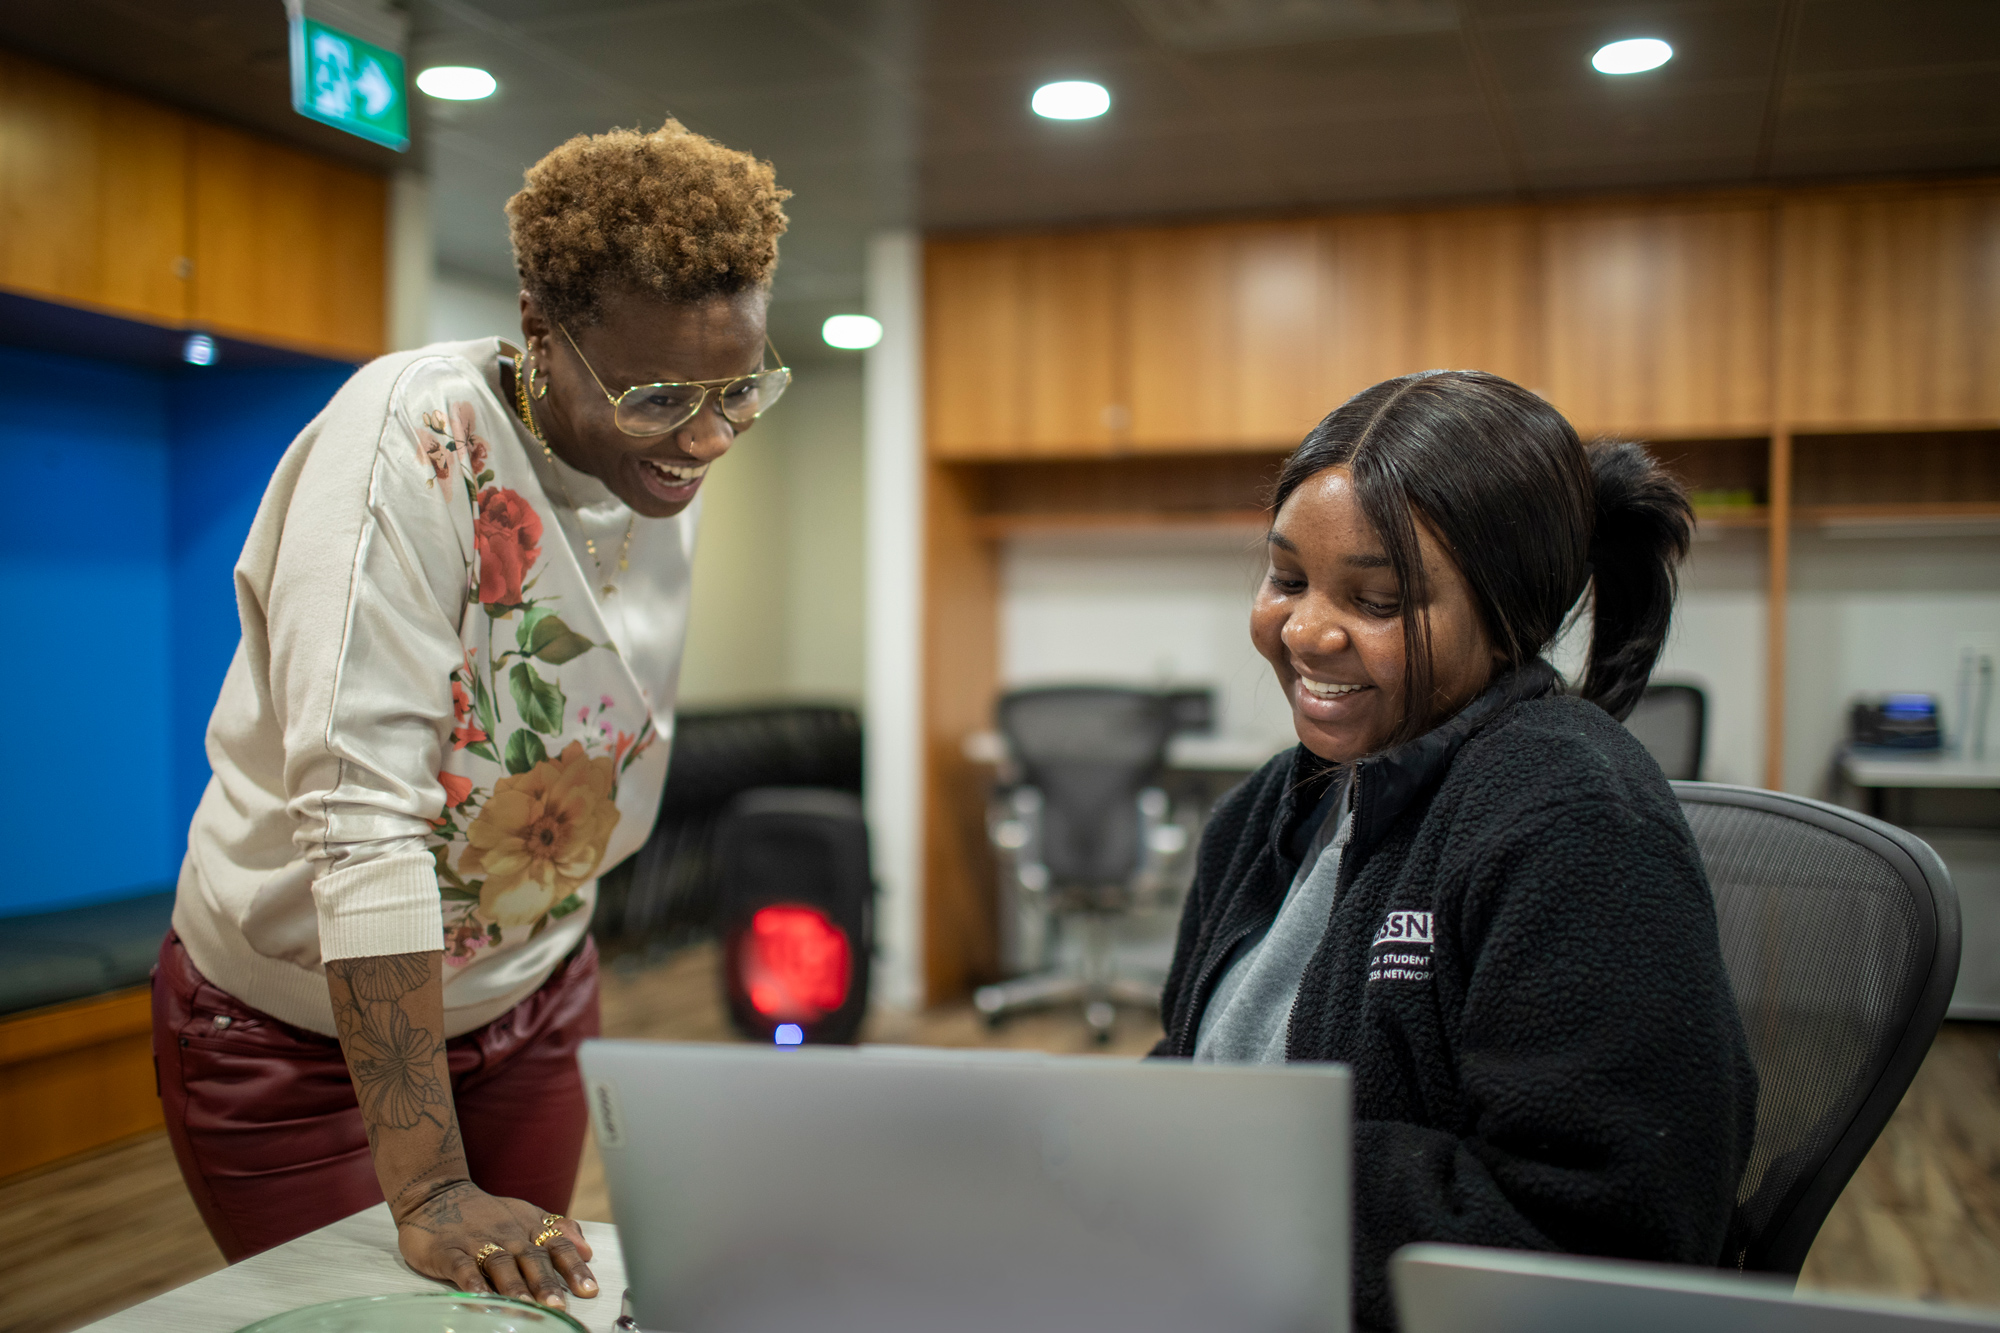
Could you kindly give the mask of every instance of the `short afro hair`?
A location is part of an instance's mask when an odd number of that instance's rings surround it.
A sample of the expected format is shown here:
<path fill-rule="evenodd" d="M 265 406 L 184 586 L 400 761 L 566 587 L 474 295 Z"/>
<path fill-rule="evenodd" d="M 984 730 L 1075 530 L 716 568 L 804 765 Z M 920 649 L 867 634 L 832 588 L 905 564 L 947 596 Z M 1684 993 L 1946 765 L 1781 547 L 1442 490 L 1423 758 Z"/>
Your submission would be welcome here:
<path fill-rule="evenodd" d="M 791 192 L 778 188 L 772 165 L 692 132 L 671 118 L 650 135 L 627 129 L 574 137 L 549 153 L 525 173 L 525 185 L 506 205 L 515 260 L 522 283 L 551 318 L 575 325 L 595 324 L 602 295 L 621 289 L 655 294 L 673 303 L 688 303 L 768 286 L 777 261 L 777 239 L 788 227 L 782 204 Z"/>

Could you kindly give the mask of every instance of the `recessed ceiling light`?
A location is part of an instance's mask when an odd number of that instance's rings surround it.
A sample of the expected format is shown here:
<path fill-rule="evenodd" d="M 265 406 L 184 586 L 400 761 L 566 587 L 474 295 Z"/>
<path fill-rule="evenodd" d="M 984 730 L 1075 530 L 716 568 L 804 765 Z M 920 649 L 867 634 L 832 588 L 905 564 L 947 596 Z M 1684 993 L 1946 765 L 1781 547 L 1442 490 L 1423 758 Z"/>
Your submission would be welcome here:
<path fill-rule="evenodd" d="M 1673 55 L 1673 48 L 1666 42 L 1656 38 L 1633 38 L 1605 44 L 1592 56 L 1591 64 L 1601 73 L 1616 75 L 1631 74 L 1655 69 L 1667 63 Z"/>
<path fill-rule="evenodd" d="M 858 314 L 843 314 L 830 317 L 822 324 L 822 339 L 832 347 L 849 350 L 863 350 L 876 346 L 882 335 L 882 324 L 870 316 Z"/>
<path fill-rule="evenodd" d="M 453 66 L 439 66 L 425 69 L 417 77 L 417 87 L 427 95 L 444 100 L 464 101 L 479 100 L 493 95 L 497 88 L 496 80 L 488 71 L 475 67 Z"/>
<path fill-rule="evenodd" d="M 1076 120 L 1093 118 L 1104 114 L 1110 106 L 1110 95 L 1102 85 L 1087 81 L 1063 81 L 1044 85 L 1036 90 L 1031 100 L 1031 109 L 1040 116 L 1051 119 Z"/>

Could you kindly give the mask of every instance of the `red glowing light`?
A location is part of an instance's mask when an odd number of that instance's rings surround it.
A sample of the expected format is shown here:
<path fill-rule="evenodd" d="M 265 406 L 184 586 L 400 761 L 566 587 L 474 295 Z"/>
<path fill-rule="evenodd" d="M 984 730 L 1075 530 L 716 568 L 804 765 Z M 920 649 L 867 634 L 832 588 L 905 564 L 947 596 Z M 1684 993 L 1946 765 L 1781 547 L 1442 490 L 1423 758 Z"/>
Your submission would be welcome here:
<path fill-rule="evenodd" d="M 745 990 L 754 1009 L 767 1017 L 787 1021 L 815 1021 L 840 1008 L 847 998 L 851 966 L 850 944 L 844 932 L 819 910 L 803 906 L 772 906 L 759 909 L 752 917 L 740 954 Z"/>

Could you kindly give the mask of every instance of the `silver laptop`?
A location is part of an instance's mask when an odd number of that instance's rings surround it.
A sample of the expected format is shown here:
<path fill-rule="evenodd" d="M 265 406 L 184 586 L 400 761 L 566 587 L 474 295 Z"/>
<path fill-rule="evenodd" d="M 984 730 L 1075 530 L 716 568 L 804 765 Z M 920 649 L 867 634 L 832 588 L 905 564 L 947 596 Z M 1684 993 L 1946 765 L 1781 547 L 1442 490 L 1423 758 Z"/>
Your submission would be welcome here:
<path fill-rule="evenodd" d="M 2000 1312 L 1815 1292 L 1796 1292 L 1787 1279 L 1691 1268 L 1438 1244 L 1404 1246 L 1391 1260 L 1391 1283 L 1402 1333 L 1671 1333 L 1946 1333 L 1951 1329 L 2000 1329 Z"/>
<path fill-rule="evenodd" d="M 602 1151 L 638 1325 L 662 1333 L 939 1333 L 1022 1333 L 1088 1329 L 1095 1333 L 1340 1333 L 1348 1327 L 1350 1083 L 1343 1067 L 1228 1067 L 1015 1053 L 727 1046 L 592 1040 L 580 1054 L 597 1138 Z"/>

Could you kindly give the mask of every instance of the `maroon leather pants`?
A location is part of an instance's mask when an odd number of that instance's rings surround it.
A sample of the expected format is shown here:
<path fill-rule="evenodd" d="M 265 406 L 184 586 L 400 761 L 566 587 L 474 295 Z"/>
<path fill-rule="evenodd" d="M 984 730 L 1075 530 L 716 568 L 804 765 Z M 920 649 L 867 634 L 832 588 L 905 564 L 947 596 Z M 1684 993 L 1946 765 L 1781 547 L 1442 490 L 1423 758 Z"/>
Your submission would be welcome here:
<path fill-rule="evenodd" d="M 167 1128 L 184 1179 L 213 1238 L 232 1264 L 382 1201 L 362 1119 L 338 1041 L 290 1026 L 239 1002 L 203 977 L 171 930 L 162 945 L 152 988 L 155 1061 Z M 452 1088 L 472 1180 L 488 1193 L 525 1199 L 546 1211 L 567 1212 L 588 1120 L 576 1054 L 582 1041 L 599 1033 L 597 953 L 589 939 L 537 991 L 499 1019 L 446 1043 Z"/>

